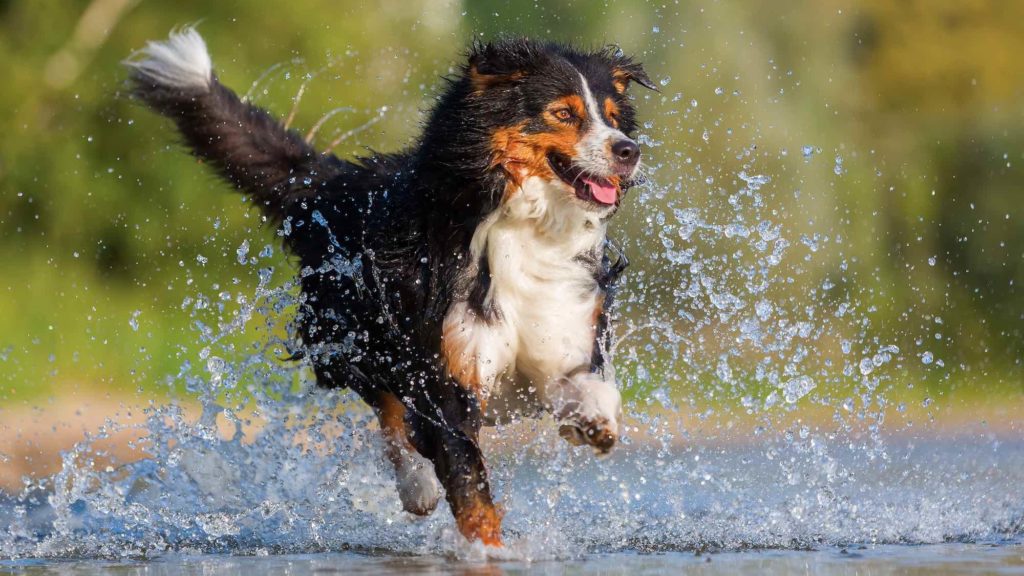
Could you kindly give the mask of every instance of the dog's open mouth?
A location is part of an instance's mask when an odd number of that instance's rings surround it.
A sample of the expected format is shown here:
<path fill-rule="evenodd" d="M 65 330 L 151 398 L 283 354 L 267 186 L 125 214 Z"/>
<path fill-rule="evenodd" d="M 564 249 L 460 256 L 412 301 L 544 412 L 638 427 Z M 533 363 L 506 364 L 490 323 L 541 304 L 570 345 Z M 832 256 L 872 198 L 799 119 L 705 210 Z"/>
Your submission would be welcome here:
<path fill-rule="evenodd" d="M 619 193 L 619 189 L 616 184 L 606 179 L 586 174 L 581 170 L 573 165 L 570 159 L 562 154 L 550 153 L 547 158 L 550 166 L 556 175 L 573 188 L 577 197 L 582 200 L 606 206 L 617 204 Z"/>

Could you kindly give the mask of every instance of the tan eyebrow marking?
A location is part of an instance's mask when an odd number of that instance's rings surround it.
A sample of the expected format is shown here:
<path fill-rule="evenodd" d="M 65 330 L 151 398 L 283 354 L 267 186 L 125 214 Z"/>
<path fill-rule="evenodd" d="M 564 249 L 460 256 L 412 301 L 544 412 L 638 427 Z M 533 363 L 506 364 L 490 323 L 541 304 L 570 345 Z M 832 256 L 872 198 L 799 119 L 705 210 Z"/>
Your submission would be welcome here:
<path fill-rule="evenodd" d="M 585 107 L 582 98 L 578 95 L 573 94 L 559 98 L 551 102 L 545 109 L 549 112 L 553 112 L 561 108 L 569 108 L 577 118 L 581 119 L 585 117 Z"/>

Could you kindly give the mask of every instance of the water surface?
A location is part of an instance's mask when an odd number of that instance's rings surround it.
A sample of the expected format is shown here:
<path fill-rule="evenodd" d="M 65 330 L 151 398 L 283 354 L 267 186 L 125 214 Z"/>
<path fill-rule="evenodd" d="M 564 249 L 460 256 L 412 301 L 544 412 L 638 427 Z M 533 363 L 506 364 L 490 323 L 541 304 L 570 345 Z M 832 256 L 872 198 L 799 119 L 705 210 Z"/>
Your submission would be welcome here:
<path fill-rule="evenodd" d="M 493 554 L 459 540 L 445 510 L 423 521 L 401 513 L 385 467 L 370 464 L 380 455 L 372 445 L 336 482 L 356 485 L 315 502 L 316 486 L 272 485 L 272 490 L 292 489 L 287 499 L 238 489 L 231 461 L 213 460 L 188 465 L 180 483 L 150 493 L 142 480 L 152 471 L 143 463 L 116 482 L 65 505 L 52 493 L 38 492 L 0 500 L 0 523 L 12 527 L 0 540 L 1 572 L 36 574 L 77 574 L 96 570 L 112 574 L 343 573 L 401 572 L 450 574 L 473 573 L 633 574 L 670 572 L 687 573 L 1024 573 L 1024 507 L 1019 486 L 1024 485 L 1024 442 L 972 439 L 916 440 L 889 438 L 884 458 L 872 460 L 837 443 L 806 452 L 794 441 L 785 457 L 761 444 L 663 450 L 640 442 L 604 459 L 539 438 L 527 450 L 529 458 L 498 454 L 492 463 L 507 511 L 506 526 L 507 550 Z M 198 502 L 188 518 L 181 507 L 187 493 Z M 126 491 L 116 508 L 108 493 Z"/>

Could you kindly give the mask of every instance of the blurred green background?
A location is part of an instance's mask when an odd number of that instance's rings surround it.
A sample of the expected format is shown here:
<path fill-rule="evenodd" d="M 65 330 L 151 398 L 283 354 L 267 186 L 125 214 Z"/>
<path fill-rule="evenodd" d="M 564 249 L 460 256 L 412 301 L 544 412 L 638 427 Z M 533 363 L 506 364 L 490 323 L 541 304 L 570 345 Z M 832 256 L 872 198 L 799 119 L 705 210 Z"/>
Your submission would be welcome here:
<path fill-rule="evenodd" d="M 213 308 L 254 293 L 256 269 L 237 263 L 236 250 L 247 240 L 253 255 L 274 242 L 274 231 L 261 227 L 256 214 L 177 147 L 168 125 L 125 98 L 122 58 L 178 25 L 199 22 L 222 81 L 284 117 L 309 74 L 293 124 L 304 131 L 335 107 L 316 137 L 322 147 L 339 135 L 365 126 L 386 106 L 382 119 L 337 146 L 337 153 L 396 148 L 416 136 L 421 115 L 471 37 L 515 33 L 600 46 L 613 41 L 642 61 L 663 92 L 637 94 L 656 182 L 674 189 L 676 205 L 723 206 L 722 190 L 710 180 L 735 180 L 739 155 L 757 145 L 761 172 L 772 177 L 771 213 L 794 245 L 803 234 L 844 238 L 788 269 L 794 306 L 810 287 L 832 277 L 871 321 L 857 339 L 898 344 L 910 360 L 899 367 L 903 377 L 939 393 L 954 389 L 988 399 L 1021 395 L 1024 378 L 1024 177 L 1024 2 L 972 0 L 748 1 L 591 1 L 294 0 L 286 4 L 253 0 L 0 0 L 0 264 L 0 407 L 70 394 L 156 393 L 199 348 L 193 302 L 182 301 L 206 293 Z M 643 255 L 660 248 L 648 230 L 650 206 L 627 206 L 614 233 L 630 240 L 635 275 L 656 273 L 657 263 Z M 923 349 L 944 360 L 942 369 L 915 360 Z M 275 250 L 277 281 L 287 277 L 287 263 Z"/>

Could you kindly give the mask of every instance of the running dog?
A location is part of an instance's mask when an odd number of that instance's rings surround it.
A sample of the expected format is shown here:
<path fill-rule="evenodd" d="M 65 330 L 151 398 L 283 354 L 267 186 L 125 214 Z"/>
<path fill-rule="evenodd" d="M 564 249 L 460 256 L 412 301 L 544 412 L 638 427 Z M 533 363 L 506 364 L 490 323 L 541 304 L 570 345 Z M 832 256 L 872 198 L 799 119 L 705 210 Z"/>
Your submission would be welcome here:
<path fill-rule="evenodd" d="M 132 96 L 173 121 L 190 151 L 260 208 L 266 220 L 283 231 L 285 246 L 303 268 L 297 340 L 300 352 L 313 366 L 319 387 L 352 389 L 376 411 L 405 511 L 429 515 L 444 491 L 459 530 L 468 539 L 501 546 L 501 509 L 493 501 L 478 437 L 482 425 L 547 411 L 555 415 L 564 438 L 605 453 L 620 437 L 621 403 L 609 357 L 611 287 L 627 262 L 606 236 L 607 224 L 638 177 L 641 151 L 634 138 L 635 111 L 626 89 L 633 83 L 657 90 L 640 64 L 613 48 L 586 51 L 559 44 L 518 39 L 472 44 L 463 67 L 447 81 L 416 144 L 398 153 L 377 153 L 348 160 L 320 152 L 265 111 L 242 100 L 217 80 L 204 40 L 193 28 L 184 28 L 161 42 L 152 42 L 128 60 Z"/>

